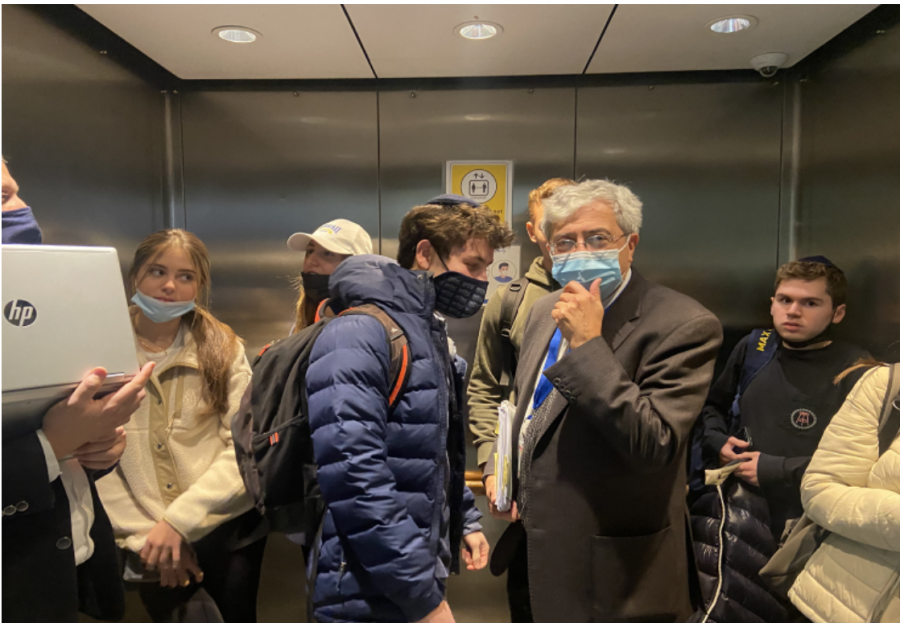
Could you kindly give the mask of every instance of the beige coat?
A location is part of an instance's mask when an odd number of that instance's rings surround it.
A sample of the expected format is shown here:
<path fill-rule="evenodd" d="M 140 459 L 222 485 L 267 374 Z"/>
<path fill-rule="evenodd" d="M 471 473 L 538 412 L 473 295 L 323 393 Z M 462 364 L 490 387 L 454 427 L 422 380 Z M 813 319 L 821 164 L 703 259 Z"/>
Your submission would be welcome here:
<path fill-rule="evenodd" d="M 226 521 L 240 515 L 253 506 L 245 489 L 237 466 L 230 428 L 232 418 L 251 379 L 251 371 L 242 346 L 230 368 L 229 402 L 227 412 L 204 416 L 196 346 L 190 331 L 184 328 L 184 345 L 173 361 L 165 361 L 155 370 L 147 387 L 147 396 L 126 426 L 127 448 L 117 468 L 109 475 L 97 481 L 97 489 L 112 523 L 118 546 L 137 552 L 142 548 L 148 534 L 157 522 L 164 519 L 191 543 L 198 540 Z"/>
<path fill-rule="evenodd" d="M 805 509 L 813 521 L 833 532 L 815 553 L 790 591 L 790 598 L 802 613 L 815 623 L 900 623 L 900 600 L 897 595 L 900 584 L 900 437 L 879 459 L 878 450 L 878 433 L 879 419 L 889 380 L 889 367 L 880 367 L 870 372 L 859 381 L 827 428 L 802 482 L 802 501 Z"/>

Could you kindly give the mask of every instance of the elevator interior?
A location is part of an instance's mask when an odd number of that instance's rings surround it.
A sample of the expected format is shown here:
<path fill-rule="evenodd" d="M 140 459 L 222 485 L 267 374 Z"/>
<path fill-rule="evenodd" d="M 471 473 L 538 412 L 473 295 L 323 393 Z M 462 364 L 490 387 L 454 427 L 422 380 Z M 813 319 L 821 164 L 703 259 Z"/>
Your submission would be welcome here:
<path fill-rule="evenodd" d="M 566 53 L 529 56 L 533 69 L 518 74 L 454 76 L 452 63 L 430 49 L 419 65 L 397 61 L 394 44 L 367 45 L 368 7 L 345 7 L 358 28 L 355 37 L 339 5 L 316 7 L 335 41 L 350 36 L 357 53 L 340 75 L 317 75 L 321 62 L 310 62 L 307 75 L 252 79 L 181 75 L 140 51 L 116 15 L 95 7 L 3 5 L 3 152 L 49 243 L 116 246 L 125 269 L 139 239 L 162 227 L 186 227 L 205 241 L 212 255 L 212 311 L 246 340 L 248 353 L 289 331 L 299 257 L 286 249 L 287 237 L 338 216 L 365 226 L 383 255 L 395 255 L 399 222 L 409 208 L 443 192 L 446 160 L 513 160 L 513 222 L 526 264 L 538 254 L 525 235 L 528 192 L 549 177 L 603 177 L 629 184 L 645 204 L 637 266 L 645 276 L 693 296 L 719 316 L 727 333 L 723 354 L 748 330 L 766 324 L 774 270 L 782 261 L 823 253 L 846 271 L 850 283 L 849 314 L 839 333 L 888 361 L 900 360 L 900 13 L 892 6 L 859 8 L 798 61 L 767 78 L 750 69 L 679 67 L 649 70 L 653 56 L 632 58 L 625 53 L 629 35 L 641 22 L 628 6 L 596 5 L 572 25 L 571 39 L 590 42 L 577 70 L 566 71 Z M 304 613 L 301 550 L 274 537 L 267 552 L 259 608 L 261 621 L 296 620 Z M 504 579 L 465 571 L 450 582 L 450 602 L 459 621 L 502 621 L 506 615 Z M 464 357 L 472 360 L 478 317 L 453 323 L 450 331 Z M 664 57 L 690 59 L 692 50 L 666 50 L 647 37 L 642 45 Z M 487 519 L 487 535 L 494 544 L 504 526 Z M 131 607 L 126 621 L 144 621 L 140 607 Z M 515 34 L 515 13 L 510 11 L 505 36 Z M 244 17 L 269 9 L 244 6 Z M 341 61 L 341 50 L 321 49 Z"/>

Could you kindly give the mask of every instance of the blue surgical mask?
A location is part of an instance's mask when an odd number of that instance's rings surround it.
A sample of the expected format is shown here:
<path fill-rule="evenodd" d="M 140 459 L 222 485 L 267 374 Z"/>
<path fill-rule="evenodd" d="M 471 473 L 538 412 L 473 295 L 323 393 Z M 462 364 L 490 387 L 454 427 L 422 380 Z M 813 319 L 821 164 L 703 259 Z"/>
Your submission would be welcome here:
<path fill-rule="evenodd" d="M 156 323 L 164 323 L 181 317 L 194 309 L 195 305 L 193 300 L 185 302 L 164 302 L 145 295 L 138 290 L 130 300 L 137 305 L 148 319 Z"/>
<path fill-rule="evenodd" d="M 42 233 L 30 207 L 25 207 L 2 212 L 2 244 L 26 244 L 37 245 L 42 243 Z"/>
<path fill-rule="evenodd" d="M 553 262 L 552 273 L 554 279 L 560 284 L 564 286 L 571 281 L 579 282 L 586 288 L 590 288 L 591 283 L 597 278 L 601 278 L 600 289 L 601 301 L 606 301 L 620 285 L 622 281 L 622 276 L 618 256 L 628 246 L 627 242 L 621 249 L 612 249 L 596 251 L 577 251 L 566 254 L 555 254 L 551 256 Z"/>

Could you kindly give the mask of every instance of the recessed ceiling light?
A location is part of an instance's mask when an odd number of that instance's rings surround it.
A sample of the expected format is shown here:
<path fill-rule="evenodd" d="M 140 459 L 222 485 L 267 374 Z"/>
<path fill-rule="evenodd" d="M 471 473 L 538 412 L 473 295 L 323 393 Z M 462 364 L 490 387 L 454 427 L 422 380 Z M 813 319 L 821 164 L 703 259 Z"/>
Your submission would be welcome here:
<path fill-rule="evenodd" d="M 739 15 L 721 18 L 709 23 L 708 26 L 714 33 L 721 34 L 727 34 L 736 33 L 750 28 L 757 23 L 756 17 Z"/>
<path fill-rule="evenodd" d="M 212 33 L 216 35 L 223 40 L 234 43 L 251 43 L 256 41 L 261 35 L 260 33 L 248 28 L 237 26 L 224 26 L 213 29 Z"/>
<path fill-rule="evenodd" d="M 493 22 L 477 21 L 475 22 L 468 22 L 458 25 L 453 31 L 466 39 L 475 40 L 483 40 L 491 38 L 503 32 L 503 27 Z"/>

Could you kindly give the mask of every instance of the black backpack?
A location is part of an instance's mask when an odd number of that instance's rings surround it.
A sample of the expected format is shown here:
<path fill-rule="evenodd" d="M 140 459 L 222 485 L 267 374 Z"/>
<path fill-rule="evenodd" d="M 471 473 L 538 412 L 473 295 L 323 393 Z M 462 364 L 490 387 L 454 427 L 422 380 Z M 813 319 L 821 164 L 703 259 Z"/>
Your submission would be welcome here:
<path fill-rule="evenodd" d="M 298 333 L 265 346 L 252 363 L 253 377 L 232 423 L 233 440 L 240 472 L 247 490 L 261 515 L 266 519 L 270 531 L 316 534 L 325 505 L 317 481 L 317 471 L 309 423 L 306 384 L 306 376 L 311 352 L 320 333 L 335 316 L 326 316 Z M 391 354 L 389 408 L 396 403 L 409 377 L 409 349 L 405 333 L 390 316 L 375 305 L 367 304 L 346 310 L 339 315 L 364 314 L 377 319 L 384 327 Z"/>
<path fill-rule="evenodd" d="M 517 365 L 515 350 L 511 341 L 511 330 L 523 301 L 529 281 L 528 277 L 522 277 L 509 283 L 503 295 L 501 303 L 500 331 L 502 350 L 502 363 L 501 376 L 499 380 L 500 385 L 506 388 L 505 393 L 507 397 L 511 391 Z"/>

